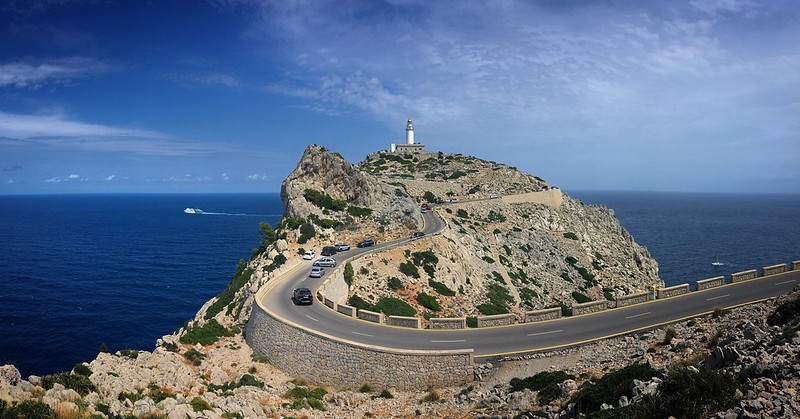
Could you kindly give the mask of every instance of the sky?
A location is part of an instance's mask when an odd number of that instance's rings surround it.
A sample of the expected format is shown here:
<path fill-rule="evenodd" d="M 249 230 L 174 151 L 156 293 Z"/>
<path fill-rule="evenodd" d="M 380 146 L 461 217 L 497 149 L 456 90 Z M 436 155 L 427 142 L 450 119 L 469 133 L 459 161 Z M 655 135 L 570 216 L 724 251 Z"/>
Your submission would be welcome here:
<path fill-rule="evenodd" d="M 432 151 L 466 154 L 511 165 L 567 190 L 606 190 L 800 193 L 800 2 L 793 0 L 575 1 L 279 0 L 139 1 L 84 0 L 3 0 L 0 11 L 0 194 L 276 192 L 310 143 L 324 145 L 354 163 L 404 137 L 405 121 L 413 118 L 416 139 Z"/>

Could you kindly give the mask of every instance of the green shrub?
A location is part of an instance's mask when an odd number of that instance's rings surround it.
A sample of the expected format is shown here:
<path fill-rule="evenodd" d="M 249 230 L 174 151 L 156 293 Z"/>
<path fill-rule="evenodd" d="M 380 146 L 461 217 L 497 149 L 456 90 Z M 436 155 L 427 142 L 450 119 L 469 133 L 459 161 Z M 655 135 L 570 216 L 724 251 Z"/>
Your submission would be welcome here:
<path fill-rule="evenodd" d="M 165 391 L 159 388 L 157 388 L 150 391 L 148 397 L 156 403 L 159 403 L 167 398 L 171 398 L 175 399 L 177 397 L 176 394 L 170 391 Z"/>
<path fill-rule="evenodd" d="M 533 376 L 522 379 L 514 378 L 510 381 L 510 387 L 509 392 L 514 392 L 521 391 L 527 388 L 533 391 L 539 391 L 538 400 L 540 405 L 545 405 L 562 396 L 561 388 L 557 385 L 564 381 L 576 378 L 572 375 L 568 374 L 563 371 L 544 371 Z"/>
<path fill-rule="evenodd" d="M 571 240 L 578 240 L 578 236 L 575 233 L 571 232 L 567 232 L 563 234 L 563 238 L 564 237 Z"/>
<path fill-rule="evenodd" d="M 305 243 L 316 235 L 316 231 L 312 223 L 306 222 L 300 226 L 300 235 L 297 240 L 297 244 L 303 244 Z"/>
<path fill-rule="evenodd" d="M 401 273 L 405 274 L 406 276 L 410 276 L 416 278 L 420 278 L 419 272 L 416 266 L 411 262 L 404 262 L 399 265 L 399 269 Z"/>
<path fill-rule="evenodd" d="M 190 404 L 192 408 L 195 412 L 200 412 L 212 410 L 213 406 L 203 399 L 199 397 L 195 397 L 191 400 Z"/>
<path fill-rule="evenodd" d="M 423 195 L 423 199 L 428 202 L 435 202 L 437 201 L 436 197 L 432 192 L 428 191 L 426 191 Z"/>
<path fill-rule="evenodd" d="M 293 400 L 292 407 L 298 409 L 307 406 L 319 410 L 326 410 L 322 401 L 327 392 L 325 389 L 317 387 L 312 390 L 308 390 L 307 388 L 298 386 L 291 389 L 284 396 Z"/>
<path fill-rule="evenodd" d="M 108 353 L 108 348 L 105 342 L 102 342 L 98 350 L 99 353 Z"/>
<path fill-rule="evenodd" d="M 788 300 L 779 302 L 773 312 L 767 316 L 767 323 L 772 326 L 783 326 L 792 321 L 800 312 L 800 298 L 795 298 Z M 716 317 L 721 317 L 721 314 Z"/>
<path fill-rule="evenodd" d="M 428 283 L 436 292 L 442 295 L 447 296 L 455 296 L 456 292 L 449 288 L 444 283 L 433 280 L 434 279 L 429 279 Z"/>
<path fill-rule="evenodd" d="M 430 390 L 421 400 L 421 402 L 426 403 L 435 402 L 440 400 L 440 396 L 438 392 L 435 390 Z"/>
<path fill-rule="evenodd" d="M 613 295 L 613 289 L 606 287 L 604 287 L 603 290 L 604 298 L 609 301 L 615 301 L 615 299 Z"/>
<path fill-rule="evenodd" d="M 373 390 L 371 386 L 367 383 L 365 383 L 360 387 L 358 391 L 362 393 L 371 393 Z"/>
<path fill-rule="evenodd" d="M 472 328 L 477 328 L 477 317 L 472 316 L 468 316 L 467 318 L 466 316 L 466 323 L 467 327 Z"/>
<path fill-rule="evenodd" d="M 507 217 L 501 213 L 490 210 L 487 216 L 488 220 L 494 222 L 505 222 L 507 219 Z"/>
<path fill-rule="evenodd" d="M 415 309 L 407 303 L 397 298 L 389 297 L 383 297 L 374 305 L 374 310 L 383 313 L 387 315 L 408 316 L 408 317 L 415 316 L 417 313 Z"/>
<path fill-rule="evenodd" d="M 577 259 L 571 256 L 567 256 L 565 259 L 565 262 L 570 265 L 574 265 L 573 266 L 579 261 Z"/>
<path fill-rule="evenodd" d="M 82 396 L 85 396 L 92 392 L 96 392 L 97 390 L 94 384 L 93 384 L 86 375 L 73 374 L 66 372 L 65 372 L 42 377 L 42 387 L 47 390 L 52 389 L 55 383 L 62 384 L 65 388 L 74 390 Z"/>
<path fill-rule="evenodd" d="M 491 273 L 494 280 L 502 284 L 506 284 L 506 282 L 502 275 L 498 272 L 496 271 L 492 271 L 492 273 Z"/>
<path fill-rule="evenodd" d="M 9 407 L 5 400 L 0 399 L 0 418 L 5 419 L 54 419 L 57 417 L 54 411 L 46 403 L 36 400 L 29 399 L 18 403 L 13 404 Z"/>
<path fill-rule="evenodd" d="M 591 412 L 600 410 L 600 406 L 604 403 L 609 404 L 613 406 L 617 404 L 620 397 L 624 395 L 630 396 L 630 387 L 634 379 L 642 381 L 647 381 L 655 377 L 663 377 L 662 373 L 646 365 L 637 364 L 631 365 L 607 374 L 601 378 L 594 384 L 581 390 L 573 396 L 571 401 L 577 403 L 580 412 Z"/>
<path fill-rule="evenodd" d="M 82 363 L 78 363 L 73 367 L 73 371 L 71 371 L 75 374 L 82 375 L 88 377 L 92 374 L 92 372 L 90 368 L 86 365 Z"/>
<path fill-rule="evenodd" d="M 373 309 L 372 305 L 359 296 L 354 294 L 348 300 L 348 305 L 356 308 L 360 310 L 371 310 Z"/>
<path fill-rule="evenodd" d="M 400 290 L 405 288 L 402 283 L 398 278 L 394 277 L 390 277 L 388 280 L 388 287 L 392 290 Z"/>
<path fill-rule="evenodd" d="M 305 189 L 303 196 L 309 202 L 320 208 L 335 211 L 339 211 L 344 210 L 347 205 L 346 201 L 332 198 L 331 196 L 324 192 L 311 189 Z"/>
<path fill-rule="evenodd" d="M 480 304 L 476 307 L 480 313 L 486 315 L 505 314 L 509 312 L 508 305 L 513 303 L 513 297 L 511 296 L 506 288 L 499 284 L 492 283 L 488 285 L 487 294 L 487 298 L 489 299 L 489 303 Z"/>
<path fill-rule="evenodd" d="M 168 351 L 173 352 L 177 352 L 179 348 L 178 345 L 172 342 L 164 342 L 162 345 L 163 348 Z"/>
<path fill-rule="evenodd" d="M 410 254 L 415 265 L 420 266 L 432 265 L 436 265 L 439 260 L 432 250 L 425 250 L 427 251 L 415 252 Z"/>
<path fill-rule="evenodd" d="M 436 298 L 425 293 L 421 291 L 416 297 L 417 302 L 424 307 L 433 311 L 440 311 L 441 307 L 439 303 Z"/>
<path fill-rule="evenodd" d="M 239 380 L 238 382 L 229 382 L 221 385 L 211 384 L 208 385 L 208 390 L 226 396 L 232 395 L 234 389 L 245 386 L 250 386 L 263 389 L 264 387 L 264 383 L 258 380 L 253 376 L 249 374 L 244 374 Z"/>
<path fill-rule="evenodd" d="M 193 348 L 184 353 L 183 356 L 188 360 L 194 365 L 197 366 L 201 365 L 202 360 L 206 358 L 206 355 L 200 352 Z"/>
<path fill-rule="evenodd" d="M 677 336 L 677 333 L 675 329 L 671 326 L 670 326 L 665 329 L 665 338 L 664 336 L 663 344 L 667 345 L 671 344 L 672 340 Z"/>
<path fill-rule="evenodd" d="M 574 299 L 579 303 L 585 303 L 593 301 L 587 296 L 577 291 L 573 291 L 571 294 Z"/>
<path fill-rule="evenodd" d="M 210 319 L 205 325 L 188 329 L 180 338 L 180 342 L 193 344 L 198 343 L 205 346 L 215 343 L 220 337 L 232 336 L 233 334 L 214 319 Z"/>
<path fill-rule="evenodd" d="M 378 397 L 386 399 L 393 399 L 394 397 L 392 393 L 387 389 L 385 389 L 381 391 L 377 396 Z"/>
<path fill-rule="evenodd" d="M 491 264 L 495 263 L 495 260 L 489 256 L 483 256 L 482 259 L 488 263 Z"/>
<path fill-rule="evenodd" d="M 467 211 L 461 208 L 460 208 L 456 210 L 456 216 L 460 217 L 461 218 L 468 218 L 468 214 Z"/>
<path fill-rule="evenodd" d="M 352 283 L 352 281 L 354 277 L 354 270 L 350 262 L 347 262 L 344 267 L 343 273 L 344 279 L 349 288 Z"/>
<path fill-rule="evenodd" d="M 231 280 L 226 288 L 219 294 L 214 302 L 207 310 L 203 318 L 207 320 L 214 317 L 219 313 L 228 305 L 233 302 L 236 294 L 244 285 L 248 283 L 254 270 L 245 268 L 237 273 Z"/>
<path fill-rule="evenodd" d="M 137 359 L 139 354 L 139 350 L 127 349 L 119 350 L 120 356 L 127 357 L 133 359 Z"/>
<path fill-rule="evenodd" d="M 350 205 L 347 209 L 347 213 L 352 216 L 355 217 L 366 217 L 372 214 L 373 210 L 369 208 L 354 206 Z"/>
<path fill-rule="evenodd" d="M 682 418 L 705 418 L 710 417 L 716 412 L 724 411 L 737 405 L 736 392 L 740 387 L 734 373 L 723 370 L 698 369 L 693 367 L 681 366 L 670 370 L 662 383 L 658 386 L 658 390 L 655 396 L 645 398 L 642 403 L 648 409 L 649 417 L 665 417 L 672 416 Z"/>
<path fill-rule="evenodd" d="M 124 402 L 126 399 L 132 401 L 130 402 L 134 403 L 139 400 L 140 400 L 144 397 L 141 393 L 137 392 L 129 392 L 123 391 L 118 394 L 117 398 L 120 402 Z"/>

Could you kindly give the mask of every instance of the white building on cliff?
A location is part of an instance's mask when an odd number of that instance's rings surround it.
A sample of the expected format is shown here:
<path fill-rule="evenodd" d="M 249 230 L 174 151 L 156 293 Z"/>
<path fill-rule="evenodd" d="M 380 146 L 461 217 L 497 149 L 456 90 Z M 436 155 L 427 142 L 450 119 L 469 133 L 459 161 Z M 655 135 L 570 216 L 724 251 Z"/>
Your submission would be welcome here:
<path fill-rule="evenodd" d="M 425 152 L 425 148 L 424 144 L 419 143 L 415 143 L 414 134 L 414 130 L 412 120 L 408 118 L 406 126 L 406 140 L 405 144 L 398 144 L 394 143 L 394 142 L 390 144 L 390 151 L 393 153 L 399 153 L 403 154 L 412 153 L 420 153 Z"/>

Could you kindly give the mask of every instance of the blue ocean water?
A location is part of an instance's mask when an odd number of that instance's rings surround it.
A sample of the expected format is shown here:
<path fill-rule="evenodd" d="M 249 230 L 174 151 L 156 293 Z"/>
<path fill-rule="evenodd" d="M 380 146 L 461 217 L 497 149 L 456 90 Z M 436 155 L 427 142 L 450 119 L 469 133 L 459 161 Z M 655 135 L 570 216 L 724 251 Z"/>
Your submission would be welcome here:
<path fill-rule="evenodd" d="M 800 195 L 682 193 L 568 191 L 569 195 L 589 204 L 601 204 L 613 209 L 617 217 L 638 243 L 647 247 L 651 254 L 659 263 L 659 275 L 667 286 L 708 278 L 800 259 Z M 710 264 L 718 259 L 724 265 L 717 267 Z"/>
<path fill-rule="evenodd" d="M 226 287 L 240 257 L 246 259 L 259 240 L 257 225 L 263 220 L 274 225 L 284 210 L 277 194 L 204 195 L 68 195 L 0 197 L 0 359 L 0 363 L 14 363 L 25 377 L 69 370 L 75 363 L 92 359 L 103 342 L 113 351 L 128 348 L 151 350 L 157 338 L 182 326 L 203 303 Z M 623 225 L 659 260 L 661 277 L 670 285 L 800 259 L 800 195 L 753 195 L 567 191 L 572 196 L 591 204 L 603 204 L 613 209 Z M 244 215 L 184 215 L 184 207 L 197 207 L 209 212 Z M 710 264 L 717 258 L 726 265 L 716 268 Z"/>
<path fill-rule="evenodd" d="M 240 258 L 247 259 L 259 240 L 258 222 L 265 221 L 275 225 L 284 210 L 278 194 L 159 195 L 154 194 L 14 196 L 0 197 L 0 326 L 0 364 L 14 363 L 24 375 L 46 374 L 68 370 L 77 362 L 93 359 L 102 342 L 112 351 L 128 348 L 152 350 L 156 339 L 175 330 L 193 316 L 203 303 L 226 287 Z M 239 215 L 190 215 L 183 212 L 185 207 L 196 207 L 210 212 Z"/>

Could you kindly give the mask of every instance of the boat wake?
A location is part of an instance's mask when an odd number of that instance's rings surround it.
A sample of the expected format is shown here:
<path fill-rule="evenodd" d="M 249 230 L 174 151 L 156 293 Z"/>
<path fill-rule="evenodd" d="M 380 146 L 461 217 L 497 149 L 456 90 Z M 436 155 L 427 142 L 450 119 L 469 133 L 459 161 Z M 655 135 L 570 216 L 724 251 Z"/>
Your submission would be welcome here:
<path fill-rule="evenodd" d="M 189 208 L 184 209 L 184 213 L 188 214 L 199 215 L 207 215 L 230 216 L 237 216 L 260 217 L 274 217 L 283 215 L 281 214 L 261 214 L 239 213 L 213 212 L 204 211 L 198 208 L 187 207 Z"/>

